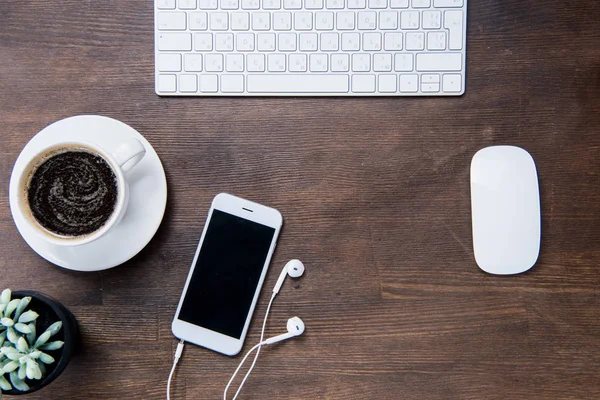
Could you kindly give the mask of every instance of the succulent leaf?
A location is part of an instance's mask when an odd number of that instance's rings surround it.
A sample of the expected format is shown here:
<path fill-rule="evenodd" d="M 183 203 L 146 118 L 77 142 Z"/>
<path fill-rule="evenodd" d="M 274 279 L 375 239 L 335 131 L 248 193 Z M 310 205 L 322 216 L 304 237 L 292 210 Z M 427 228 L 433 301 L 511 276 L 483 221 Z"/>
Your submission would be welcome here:
<path fill-rule="evenodd" d="M 16 323 L 14 326 L 16 330 L 24 334 L 28 334 L 31 333 L 31 329 L 29 326 L 29 325 L 22 323 Z"/>
<path fill-rule="evenodd" d="M 2 346 L 6 338 L 6 332 L 4 331 L 0 333 L 0 347 Z"/>
<path fill-rule="evenodd" d="M 1 318 L 0 321 L 1 324 L 6 327 L 11 327 L 14 325 L 14 321 L 10 318 L 4 317 L 5 318 Z"/>
<path fill-rule="evenodd" d="M 7 305 L 2 303 L 0 303 L 0 315 L 3 315 L 4 310 L 5 310 Z"/>
<path fill-rule="evenodd" d="M 20 364 L 16 361 L 11 361 L 5 365 L 2 370 L 4 374 L 5 373 L 9 373 L 12 372 L 18 368 Z"/>
<path fill-rule="evenodd" d="M 20 300 L 20 301 L 18 306 L 15 312 L 15 314 L 13 318 L 14 320 L 18 320 L 18 319 L 25 309 L 29 304 L 31 300 L 31 297 L 25 297 Z"/>
<path fill-rule="evenodd" d="M 11 298 L 11 294 L 12 294 L 10 289 L 5 289 L 0 296 L 0 303 L 3 304 L 7 304 L 9 303 Z"/>
<path fill-rule="evenodd" d="M 6 308 L 4 312 L 5 317 L 10 317 L 13 312 L 14 311 L 15 311 L 18 306 L 20 302 L 20 299 L 12 299 L 14 300 L 10 301 Z"/>
<path fill-rule="evenodd" d="M 21 355 L 17 349 L 13 347 L 3 347 L 1 350 L 4 355 L 10 360 L 15 361 L 19 359 Z"/>
<path fill-rule="evenodd" d="M 28 326 L 32 332 L 26 335 L 27 340 L 30 345 L 30 346 L 35 342 L 36 338 L 36 331 L 35 322 L 32 322 L 28 324 Z"/>
<path fill-rule="evenodd" d="M 39 346 L 39 349 L 43 351 L 52 351 L 57 350 L 63 347 L 64 343 L 63 341 L 56 341 L 52 342 Z"/>
<path fill-rule="evenodd" d="M 20 337 L 17 342 L 17 348 L 19 351 L 24 353 L 28 351 L 29 349 L 27 342 L 24 337 Z"/>
<path fill-rule="evenodd" d="M 57 333 L 59 332 L 62 327 L 62 321 L 58 321 L 47 328 L 46 332 L 51 332 L 51 336 L 53 336 Z"/>
<path fill-rule="evenodd" d="M 50 331 L 46 331 L 41 335 L 39 337 L 35 343 L 34 346 L 34 348 L 38 348 L 40 346 L 44 344 L 48 341 L 51 336 L 51 332 Z"/>
<path fill-rule="evenodd" d="M 27 391 L 29 390 L 29 386 L 25 383 L 23 379 L 19 379 L 17 370 L 10 373 L 10 379 L 13 387 L 18 390 L 21 391 Z"/>
<path fill-rule="evenodd" d="M 18 335 L 12 327 L 9 327 L 7 331 L 7 337 L 11 343 L 16 344 L 20 336 Z"/>
<path fill-rule="evenodd" d="M 33 359 L 38 359 L 42 353 L 42 352 L 38 350 L 34 350 L 28 354 L 28 358 L 29 357 Z"/>
<path fill-rule="evenodd" d="M 35 360 L 29 359 L 28 358 L 27 363 L 26 374 L 29 379 L 41 379 L 42 374 L 37 362 Z"/>
<path fill-rule="evenodd" d="M 5 376 L 0 375 L 0 389 L 5 390 L 3 391 L 8 391 L 12 390 L 12 385 L 3 377 Z M 1 391 L 0 393 L 1 395 Z"/>
<path fill-rule="evenodd" d="M 26 364 L 21 364 L 18 371 L 18 375 L 19 379 L 24 380 L 26 376 Z"/>
<path fill-rule="evenodd" d="M 44 363 L 47 364 L 51 364 L 55 362 L 55 359 L 51 356 L 45 353 L 41 353 L 39 357 L 39 360 Z"/>
<path fill-rule="evenodd" d="M 39 366 L 41 373 L 42 371 L 42 376 L 45 376 L 46 374 L 46 370 L 47 372 L 45 365 L 43 363 L 39 363 L 38 366 Z"/>
<path fill-rule="evenodd" d="M 21 315 L 18 320 L 18 322 L 23 323 L 28 323 L 33 321 L 37 319 L 39 315 L 35 312 L 31 310 L 29 310 Z"/>

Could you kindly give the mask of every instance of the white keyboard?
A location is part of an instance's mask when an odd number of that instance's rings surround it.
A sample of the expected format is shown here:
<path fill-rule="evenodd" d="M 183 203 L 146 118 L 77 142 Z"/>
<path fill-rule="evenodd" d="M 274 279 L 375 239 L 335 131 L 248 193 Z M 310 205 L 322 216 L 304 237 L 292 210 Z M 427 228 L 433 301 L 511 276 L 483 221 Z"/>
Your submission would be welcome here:
<path fill-rule="evenodd" d="M 155 91 L 162 96 L 320 96 L 454 96 L 463 94 L 465 89 L 466 15 L 467 0 L 155 0 Z"/>

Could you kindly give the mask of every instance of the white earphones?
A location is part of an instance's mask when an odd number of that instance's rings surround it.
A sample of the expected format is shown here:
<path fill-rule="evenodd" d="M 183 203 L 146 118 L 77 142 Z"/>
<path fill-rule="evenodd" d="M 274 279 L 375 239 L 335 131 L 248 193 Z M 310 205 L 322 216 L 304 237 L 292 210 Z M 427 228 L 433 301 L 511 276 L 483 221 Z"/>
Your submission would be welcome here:
<path fill-rule="evenodd" d="M 305 268 L 303 264 L 300 260 L 294 259 L 288 262 L 284 267 L 273 290 L 273 293 L 278 294 L 282 286 L 287 274 L 293 278 L 297 278 L 303 275 Z"/>
<path fill-rule="evenodd" d="M 287 324 L 287 328 L 288 332 L 284 334 L 273 337 L 262 342 L 262 345 L 267 345 L 271 344 L 292 338 L 303 334 L 305 330 L 305 326 L 303 321 L 298 317 L 293 317 L 288 320 Z"/>
<path fill-rule="evenodd" d="M 292 317 L 287 322 L 287 333 L 276 336 L 263 341 L 267 320 L 272 303 L 283 285 L 286 276 L 288 275 L 293 278 L 297 278 L 303 275 L 305 268 L 303 264 L 300 260 L 294 259 L 286 263 L 274 287 L 272 296 L 267 308 L 262 328 L 260 342 L 248 351 L 231 378 L 225 389 L 223 399 L 227 400 L 227 392 L 236 375 L 250 354 L 255 350 L 257 350 L 254 360 L 251 366 L 242 381 L 234 397 L 236 399 L 248 377 L 252 371 L 255 365 L 262 346 L 272 344 L 302 335 L 305 330 L 305 323 L 298 317 Z"/>

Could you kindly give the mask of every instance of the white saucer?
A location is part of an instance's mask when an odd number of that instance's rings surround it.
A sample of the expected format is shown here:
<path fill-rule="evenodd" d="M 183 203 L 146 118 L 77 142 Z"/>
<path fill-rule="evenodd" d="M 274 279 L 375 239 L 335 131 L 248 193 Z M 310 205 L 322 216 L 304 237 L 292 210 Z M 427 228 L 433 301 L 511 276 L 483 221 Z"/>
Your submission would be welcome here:
<path fill-rule="evenodd" d="M 156 232 L 162 220 L 165 211 L 167 198 L 167 186 L 165 174 L 159 157 L 148 141 L 134 129 L 124 123 L 107 117 L 90 115 L 83 115 L 66 118 L 51 124 L 35 135 L 23 149 L 13 168 L 10 184 L 10 204 L 12 215 L 19 232 L 32 249 L 42 257 L 59 266 L 76 271 L 98 271 L 114 267 L 128 261 L 143 249 L 150 241 Z M 18 188 L 17 177 L 31 156 L 41 149 L 58 141 L 73 140 L 82 140 L 94 143 L 109 151 L 113 151 L 126 138 L 136 138 L 142 142 L 146 148 L 147 152 L 143 160 L 132 170 L 126 174 L 130 188 L 129 204 L 123 219 L 104 236 L 93 242 L 78 246 L 68 247 L 52 245 L 40 238 L 17 211 L 16 196 Z"/>

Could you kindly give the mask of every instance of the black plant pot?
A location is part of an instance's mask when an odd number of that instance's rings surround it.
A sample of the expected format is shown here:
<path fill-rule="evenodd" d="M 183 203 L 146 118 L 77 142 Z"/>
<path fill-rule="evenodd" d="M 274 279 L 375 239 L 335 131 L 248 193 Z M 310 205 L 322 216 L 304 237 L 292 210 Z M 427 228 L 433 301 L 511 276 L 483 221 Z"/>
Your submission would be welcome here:
<path fill-rule="evenodd" d="M 36 330 L 39 335 L 43 333 L 50 325 L 60 320 L 63 324 L 62 328 L 50 341 L 60 340 L 64 342 L 62 349 L 46 352 L 56 360 L 55 363 L 46 366 L 46 375 L 40 380 L 25 380 L 31 389 L 23 392 L 14 389 L 3 393 L 6 395 L 23 395 L 32 393 L 45 387 L 57 378 L 66 368 L 71 358 L 75 353 L 79 346 L 79 333 L 76 319 L 70 311 L 57 301 L 42 294 L 34 291 L 15 291 L 11 294 L 13 298 L 21 298 L 30 296 L 32 299 L 27 309 L 37 312 L 39 316 L 36 321 Z"/>

